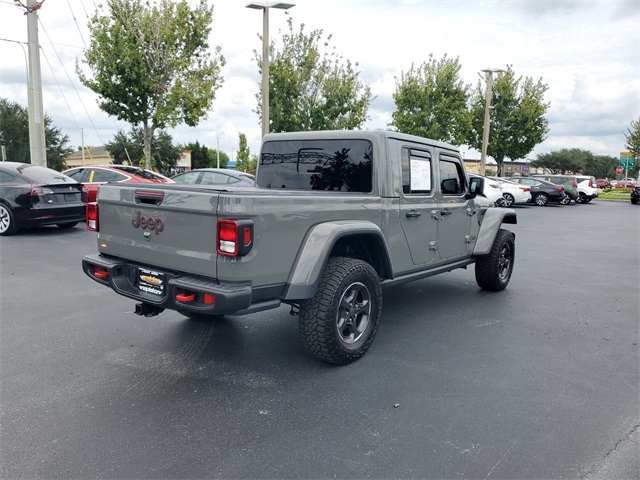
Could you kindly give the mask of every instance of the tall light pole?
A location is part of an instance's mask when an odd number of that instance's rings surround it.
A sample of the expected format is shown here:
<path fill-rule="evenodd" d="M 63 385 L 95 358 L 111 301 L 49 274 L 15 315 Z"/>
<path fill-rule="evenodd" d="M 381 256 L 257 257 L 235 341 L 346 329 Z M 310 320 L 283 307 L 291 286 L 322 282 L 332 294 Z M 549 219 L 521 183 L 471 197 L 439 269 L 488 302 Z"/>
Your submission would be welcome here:
<path fill-rule="evenodd" d="M 251 2 L 246 5 L 247 8 L 258 9 L 263 10 L 263 29 L 262 76 L 262 136 L 266 135 L 269 131 L 269 42 L 269 14 L 268 12 L 270 8 L 289 9 L 295 6 L 295 4 L 278 2 L 272 2 L 263 1 L 259 2 Z"/>
<path fill-rule="evenodd" d="M 46 167 L 45 118 L 43 103 L 40 61 L 40 50 L 38 34 L 38 17 L 37 12 L 42 6 L 44 0 L 38 2 L 34 0 L 28 0 L 26 6 L 22 1 L 14 0 L 17 6 L 24 8 L 27 17 L 28 37 L 28 47 L 29 57 L 28 61 L 29 73 L 28 106 L 30 153 L 31 163 L 37 165 Z"/>
<path fill-rule="evenodd" d="M 487 76 L 486 99 L 485 114 L 483 130 L 483 136 L 480 167 L 480 175 L 485 175 L 486 157 L 489 136 L 490 124 L 490 114 L 492 93 L 493 81 L 493 73 L 503 73 L 505 70 L 497 69 L 483 69 L 482 72 L 486 72 Z"/>

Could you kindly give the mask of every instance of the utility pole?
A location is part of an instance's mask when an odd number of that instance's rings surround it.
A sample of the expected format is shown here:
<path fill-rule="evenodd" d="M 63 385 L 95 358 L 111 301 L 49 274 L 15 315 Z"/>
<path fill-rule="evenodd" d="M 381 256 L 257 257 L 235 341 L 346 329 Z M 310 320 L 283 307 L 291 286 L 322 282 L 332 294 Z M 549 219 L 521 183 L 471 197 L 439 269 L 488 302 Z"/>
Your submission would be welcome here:
<path fill-rule="evenodd" d="M 486 158 L 488 144 L 490 125 L 490 114 L 492 93 L 493 81 L 493 73 L 503 73 L 505 70 L 497 69 L 486 69 L 481 70 L 487 74 L 487 79 L 485 113 L 483 132 L 483 136 L 480 167 L 480 175 L 485 176 Z M 498 176 L 501 172 L 497 172 Z"/>
<path fill-rule="evenodd" d="M 37 12 L 41 7 L 45 0 L 38 2 L 34 0 L 28 0 L 26 6 L 20 0 L 14 0 L 15 4 L 24 8 L 27 17 L 28 35 L 29 66 L 28 107 L 30 151 L 31 164 L 46 167 L 45 118 L 42 95 L 42 86 L 40 60 L 40 51 L 38 31 L 38 17 Z"/>

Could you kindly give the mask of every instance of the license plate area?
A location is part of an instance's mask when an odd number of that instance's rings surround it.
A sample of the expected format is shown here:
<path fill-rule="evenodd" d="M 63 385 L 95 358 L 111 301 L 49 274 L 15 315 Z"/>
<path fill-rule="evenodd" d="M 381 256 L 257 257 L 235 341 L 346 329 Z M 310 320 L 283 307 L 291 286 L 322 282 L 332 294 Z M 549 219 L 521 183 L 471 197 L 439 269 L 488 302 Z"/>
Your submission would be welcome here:
<path fill-rule="evenodd" d="M 154 295 L 161 296 L 165 294 L 165 274 L 154 270 L 138 267 L 138 290 Z"/>

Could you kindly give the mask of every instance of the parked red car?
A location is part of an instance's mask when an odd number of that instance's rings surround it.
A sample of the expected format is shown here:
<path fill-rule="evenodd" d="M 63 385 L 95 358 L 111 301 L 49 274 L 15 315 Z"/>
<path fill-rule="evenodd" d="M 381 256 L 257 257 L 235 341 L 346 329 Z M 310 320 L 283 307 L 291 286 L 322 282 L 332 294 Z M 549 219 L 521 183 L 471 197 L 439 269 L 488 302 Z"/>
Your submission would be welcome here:
<path fill-rule="evenodd" d="M 600 188 L 612 188 L 611 182 L 606 179 L 597 179 L 596 182 L 597 187 Z"/>
<path fill-rule="evenodd" d="M 137 167 L 122 165 L 103 165 L 99 166 L 91 166 L 71 168 L 62 173 L 74 179 L 78 182 L 83 184 L 82 193 L 82 199 L 85 203 L 96 201 L 98 189 L 101 184 L 114 182 L 123 183 L 174 183 L 172 180 L 158 173 Z"/>

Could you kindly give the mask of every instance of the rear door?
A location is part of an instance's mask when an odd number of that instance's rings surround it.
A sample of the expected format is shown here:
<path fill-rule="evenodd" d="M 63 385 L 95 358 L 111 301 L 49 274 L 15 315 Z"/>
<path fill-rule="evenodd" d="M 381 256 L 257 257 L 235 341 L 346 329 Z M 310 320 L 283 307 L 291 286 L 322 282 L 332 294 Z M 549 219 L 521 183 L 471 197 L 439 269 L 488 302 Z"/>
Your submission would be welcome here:
<path fill-rule="evenodd" d="M 403 147 L 401 151 L 402 171 L 402 189 L 400 207 L 400 222 L 407 241 L 414 266 L 432 263 L 437 257 L 437 246 L 438 218 L 433 211 L 436 207 L 435 190 L 433 180 L 435 176 L 433 171 L 432 152 L 426 148 L 415 148 Z"/>

